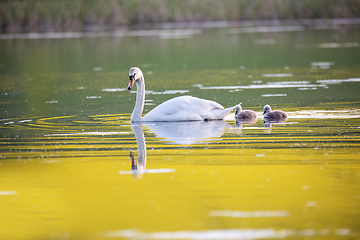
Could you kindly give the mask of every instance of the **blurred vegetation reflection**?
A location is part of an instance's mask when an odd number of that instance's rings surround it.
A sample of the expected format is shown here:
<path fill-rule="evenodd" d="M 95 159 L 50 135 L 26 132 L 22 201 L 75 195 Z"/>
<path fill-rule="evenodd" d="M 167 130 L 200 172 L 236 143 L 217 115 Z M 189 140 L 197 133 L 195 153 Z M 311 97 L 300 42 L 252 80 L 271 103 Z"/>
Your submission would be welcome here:
<path fill-rule="evenodd" d="M 131 0 L 112 0 L 106 1 L 102 0 L 48 1 L 31 1 L 5 0 L 0 2 L 0 13 L 1 32 L 68 31 L 111 29 L 121 26 L 144 25 L 169 22 L 227 21 L 262 20 L 316 19 L 333 18 L 352 18 L 360 16 L 360 1 L 334 0 L 321 0 L 313 1 L 305 0 L 295 1 L 259 0 L 229 0 L 225 1 L 209 0 L 198 1 L 194 0 L 175 1 L 169 0 L 155 0 L 151 1 Z"/>

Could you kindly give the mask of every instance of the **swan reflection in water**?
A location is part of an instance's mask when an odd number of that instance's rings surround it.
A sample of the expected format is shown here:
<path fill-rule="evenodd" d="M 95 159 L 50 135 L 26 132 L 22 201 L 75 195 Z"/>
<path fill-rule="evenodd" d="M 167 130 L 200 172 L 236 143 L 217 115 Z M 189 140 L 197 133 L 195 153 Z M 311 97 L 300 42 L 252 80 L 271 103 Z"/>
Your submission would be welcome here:
<path fill-rule="evenodd" d="M 131 126 L 136 138 L 138 149 L 138 157 L 137 161 L 134 155 L 134 151 L 131 150 L 129 154 L 131 165 L 131 171 L 120 171 L 119 174 L 134 174 L 132 175 L 136 178 L 142 177 L 140 176 L 145 172 L 146 160 L 147 156 L 146 149 L 146 144 L 144 134 L 142 129 L 142 125 L 140 123 L 136 124 L 132 124 Z"/>
<path fill-rule="evenodd" d="M 145 173 L 159 173 L 174 172 L 174 169 L 145 169 L 147 156 L 146 149 L 146 142 L 143 129 L 143 126 L 147 128 L 152 132 L 154 132 L 157 138 L 163 139 L 165 143 L 172 144 L 188 145 L 201 143 L 212 140 L 215 138 L 221 137 L 224 133 L 226 127 L 232 127 L 224 121 L 220 120 L 216 121 L 195 121 L 173 122 L 142 122 L 130 123 L 136 139 L 138 148 L 138 157 L 137 161 L 133 151 L 130 151 L 129 155 L 131 164 L 131 171 L 120 171 L 119 174 L 128 174 L 132 173 L 134 177 L 139 178 Z"/>
<path fill-rule="evenodd" d="M 131 123 L 131 127 L 135 135 L 138 151 L 138 159 L 134 156 L 134 151 L 130 151 L 129 155 L 131 164 L 131 171 L 120 171 L 119 174 L 133 174 L 134 177 L 139 178 L 145 173 L 165 173 L 174 172 L 174 169 L 146 169 L 146 158 L 147 160 L 146 143 L 143 127 L 146 127 L 150 132 L 154 132 L 156 137 L 162 140 L 165 144 L 173 144 L 186 145 L 199 144 L 219 138 L 227 131 L 234 132 L 234 129 L 237 134 L 241 133 L 243 124 L 252 124 L 256 123 L 256 120 L 248 121 L 235 118 L 235 128 L 223 120 L 205 121 L 194 121 L 172 122 L 139 122 Z M 264 119 L 264 127 L 266 133 L 271 133 L 271 128 L 273 123 L 280 123 L 284 122 L 283 120 L 271 121 Z"/>
<path fill-rule="evenodd" d="M 145 126 L 151 131 L 154 132 L 157 138 L 163 139 L 170 144 L 190 145 L 212 140 L 221 137 L 224 133 L 225 127 L 230 126 L 225 121 L 221 120 L 214 120 L 212 121 L 193 121 L 171 122 L 153 122 L 141 123 Z"/>
<path fill-rule="evenodd" d="M 143 127 L 145 127 L 151 132 L 155 133 L 156 138 L 160 139 L 166 144 L 173 144 L 186 145 L 199 144 L 219 138 L 227 131 L 234 132 L 234 129 L 237 134 L 241 133 L 243 124 L 252 124 L 256 123 L 256 120 L 248 121 L 239 119 L 235 119 L 235 128 L 223 120 L 205 121 L 194 121 L 172 122 L 139 122 L 131 123 L 131 127 L 135 135 L 136 141 L 137 141 L 138 155 L 137 160 L 135 156 L 134 151 L 130 151 L 129 158 L 130 156 L 131 171 L 120 171 L 119 174 L 133 174 L 134 177 L 139 178 L 145 173 L 163 173 L 174 172 L 174 169 L 146 169 L 147 152 L 146 151 L 146 142 Z M 272 121 L 264 120 L 264 124 L 265 132 L 270 133 L 271 129 L 273 123 L 280 123 L 284 121 Z"/>

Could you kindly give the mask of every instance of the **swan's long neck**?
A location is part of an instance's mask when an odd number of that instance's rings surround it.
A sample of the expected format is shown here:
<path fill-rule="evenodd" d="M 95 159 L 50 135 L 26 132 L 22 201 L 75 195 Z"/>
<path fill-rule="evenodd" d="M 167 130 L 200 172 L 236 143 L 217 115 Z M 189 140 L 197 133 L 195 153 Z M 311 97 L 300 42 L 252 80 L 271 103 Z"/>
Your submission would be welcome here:
<path fill-rule="evenodd" d="M 144 79 L 142 76 L 137 82 L 136 80 L 137 90 L 136 99 L 136 103 L 131 116 L 131 121 L 133 122 L 137 121 L 141 121 L 142 117 L 143 107 L 144 109 L 145 95 L 145 88 Z"/>

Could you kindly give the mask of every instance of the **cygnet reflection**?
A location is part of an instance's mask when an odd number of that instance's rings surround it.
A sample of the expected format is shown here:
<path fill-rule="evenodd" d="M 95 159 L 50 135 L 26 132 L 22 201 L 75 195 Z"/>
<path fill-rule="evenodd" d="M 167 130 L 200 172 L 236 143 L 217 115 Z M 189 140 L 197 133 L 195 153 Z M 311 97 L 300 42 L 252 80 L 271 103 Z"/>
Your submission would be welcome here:
<path fill-rule="evenodd" d="M 274 120 L 270 120 L 266 118 L 264 118 L 264 132 L 267 133 L 271 133 L 272 124 L 281 123 L 286 121 L 286 119 Z"/>
<path fill-rule="evenodd" d="M 258 119 L 243 120 L 245 119 L 235 118 L 235 125 L 237 128 L 241 128 L 243 124 L 255 124 L 257 120 Z"/>

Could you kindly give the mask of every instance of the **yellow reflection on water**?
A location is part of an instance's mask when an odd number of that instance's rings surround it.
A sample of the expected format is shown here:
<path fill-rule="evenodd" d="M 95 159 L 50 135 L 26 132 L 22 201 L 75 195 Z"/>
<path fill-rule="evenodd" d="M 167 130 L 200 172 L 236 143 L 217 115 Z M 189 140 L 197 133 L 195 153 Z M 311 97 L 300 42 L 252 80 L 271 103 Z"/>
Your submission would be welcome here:
<path fill-rule="evenodd" d="M 118 174 L 123 170 L 130 170 L 130 162 L 128 156 L 116 158 L 104 157 L 78 158 L 66 158 L 51 162 L 36 160 L 21 162 L 2 161 L 1 170 L 1 191 L 14 191 L 8 195 L 0 195 L 1 216 L 7 216 L 1 220 L 1 235 L 6 239 L 49 238 L 57 234 L 69 235 L 73 238 L 99 238 L 103 232 L 121 229 L 139 229 L 144 232 L 216 229 L 243 228 L 261 229 L 265 228 L 302 230 L 311 228 L 318 232 L 322 229 L 351 229 L 352 233 L 357 230 L 358 224 L 356 220 L 360 210 L 358 203 L 360 193 L 358 185 L 353 183 L 359 180 L 360 170 L 358 163 L 354 165 L 354 160 L 358 158 L 358 153 L 335 150 L 330 156 L 316 150 L 306 151 L 311 158 L 302 165 L 296 150 L 285 150 L 281 156 L 282 160 L 275 158 L 280 155 L 269 150 L 261 150 L 261 156 L 256 157 L 254 150 L 229 150 L 221 155 L 222 150 L 214 150 L 209 155 L 208 150 L 179 150 L 168 152 L 148 151 L 147 169 L 176 169 L 172 173 L 144 173 L 141 179 L 135 178 L 130 174 Z M 245 217 L 213 216 L 212 211 L 241 211 L 245 212 L 264 211 L 283 211 L 287 215 L 279 217 Z M 339 157 L 349 162 L 338 163 Z"/>
<path fill-rule="evenodd" d="M 135 239 L 143 238 L 148 239 L 185 239 L 210 236 L 226 236 L 261 239 L 281 237 L 286 238 L 312 237 L 316 238 L 358 238 L 358 224 L 360 191 L 358 183 L 360 176 L 358 138 L 355 119 L 335 128 L 319 129 L 323 122 L 307 123 L 301 120 L 297 124 L 273 125 L 270 132 L 266 132 L 262 122 L 242 126 L 240 133 L 233 122 L 210 123 L 201 127 L 210 130 L 205 133 L 200 132 L 184 145 L 173 141 L 184 141 L 187 136 L 173 134 L 171 138 L 165 138 L 169 125 L 130 125 L 127 119 L 113 123 L 104 120 L 104 116 L 94 116 L 100 123 L 85 119 L 82 125 L 76 125 L 77 119 L 71 121 L 40 118 L 20 126 L 26 128 L 48 129 L 37 137 L 15 140 L 11 138 L 2 138 L 0 170 L 0 235 L 2 239 L 106 239 L 110 238 Z M 44 127 L 44 122 L 59 121 L 60 128 L 55 131 L 50 127 Z M 99 131 L 99 124 L 107 126 Z M 306 131 L 311 127 L 316 133 Z M 11 128 L 16 129 L 19 125 L 13 124 Z M 180 124 L 176 130 L 182 131 Z M 138 169 L 133 169 L 136 161 Z M 216 135 L 207 135 L 210 131 Z"/>

